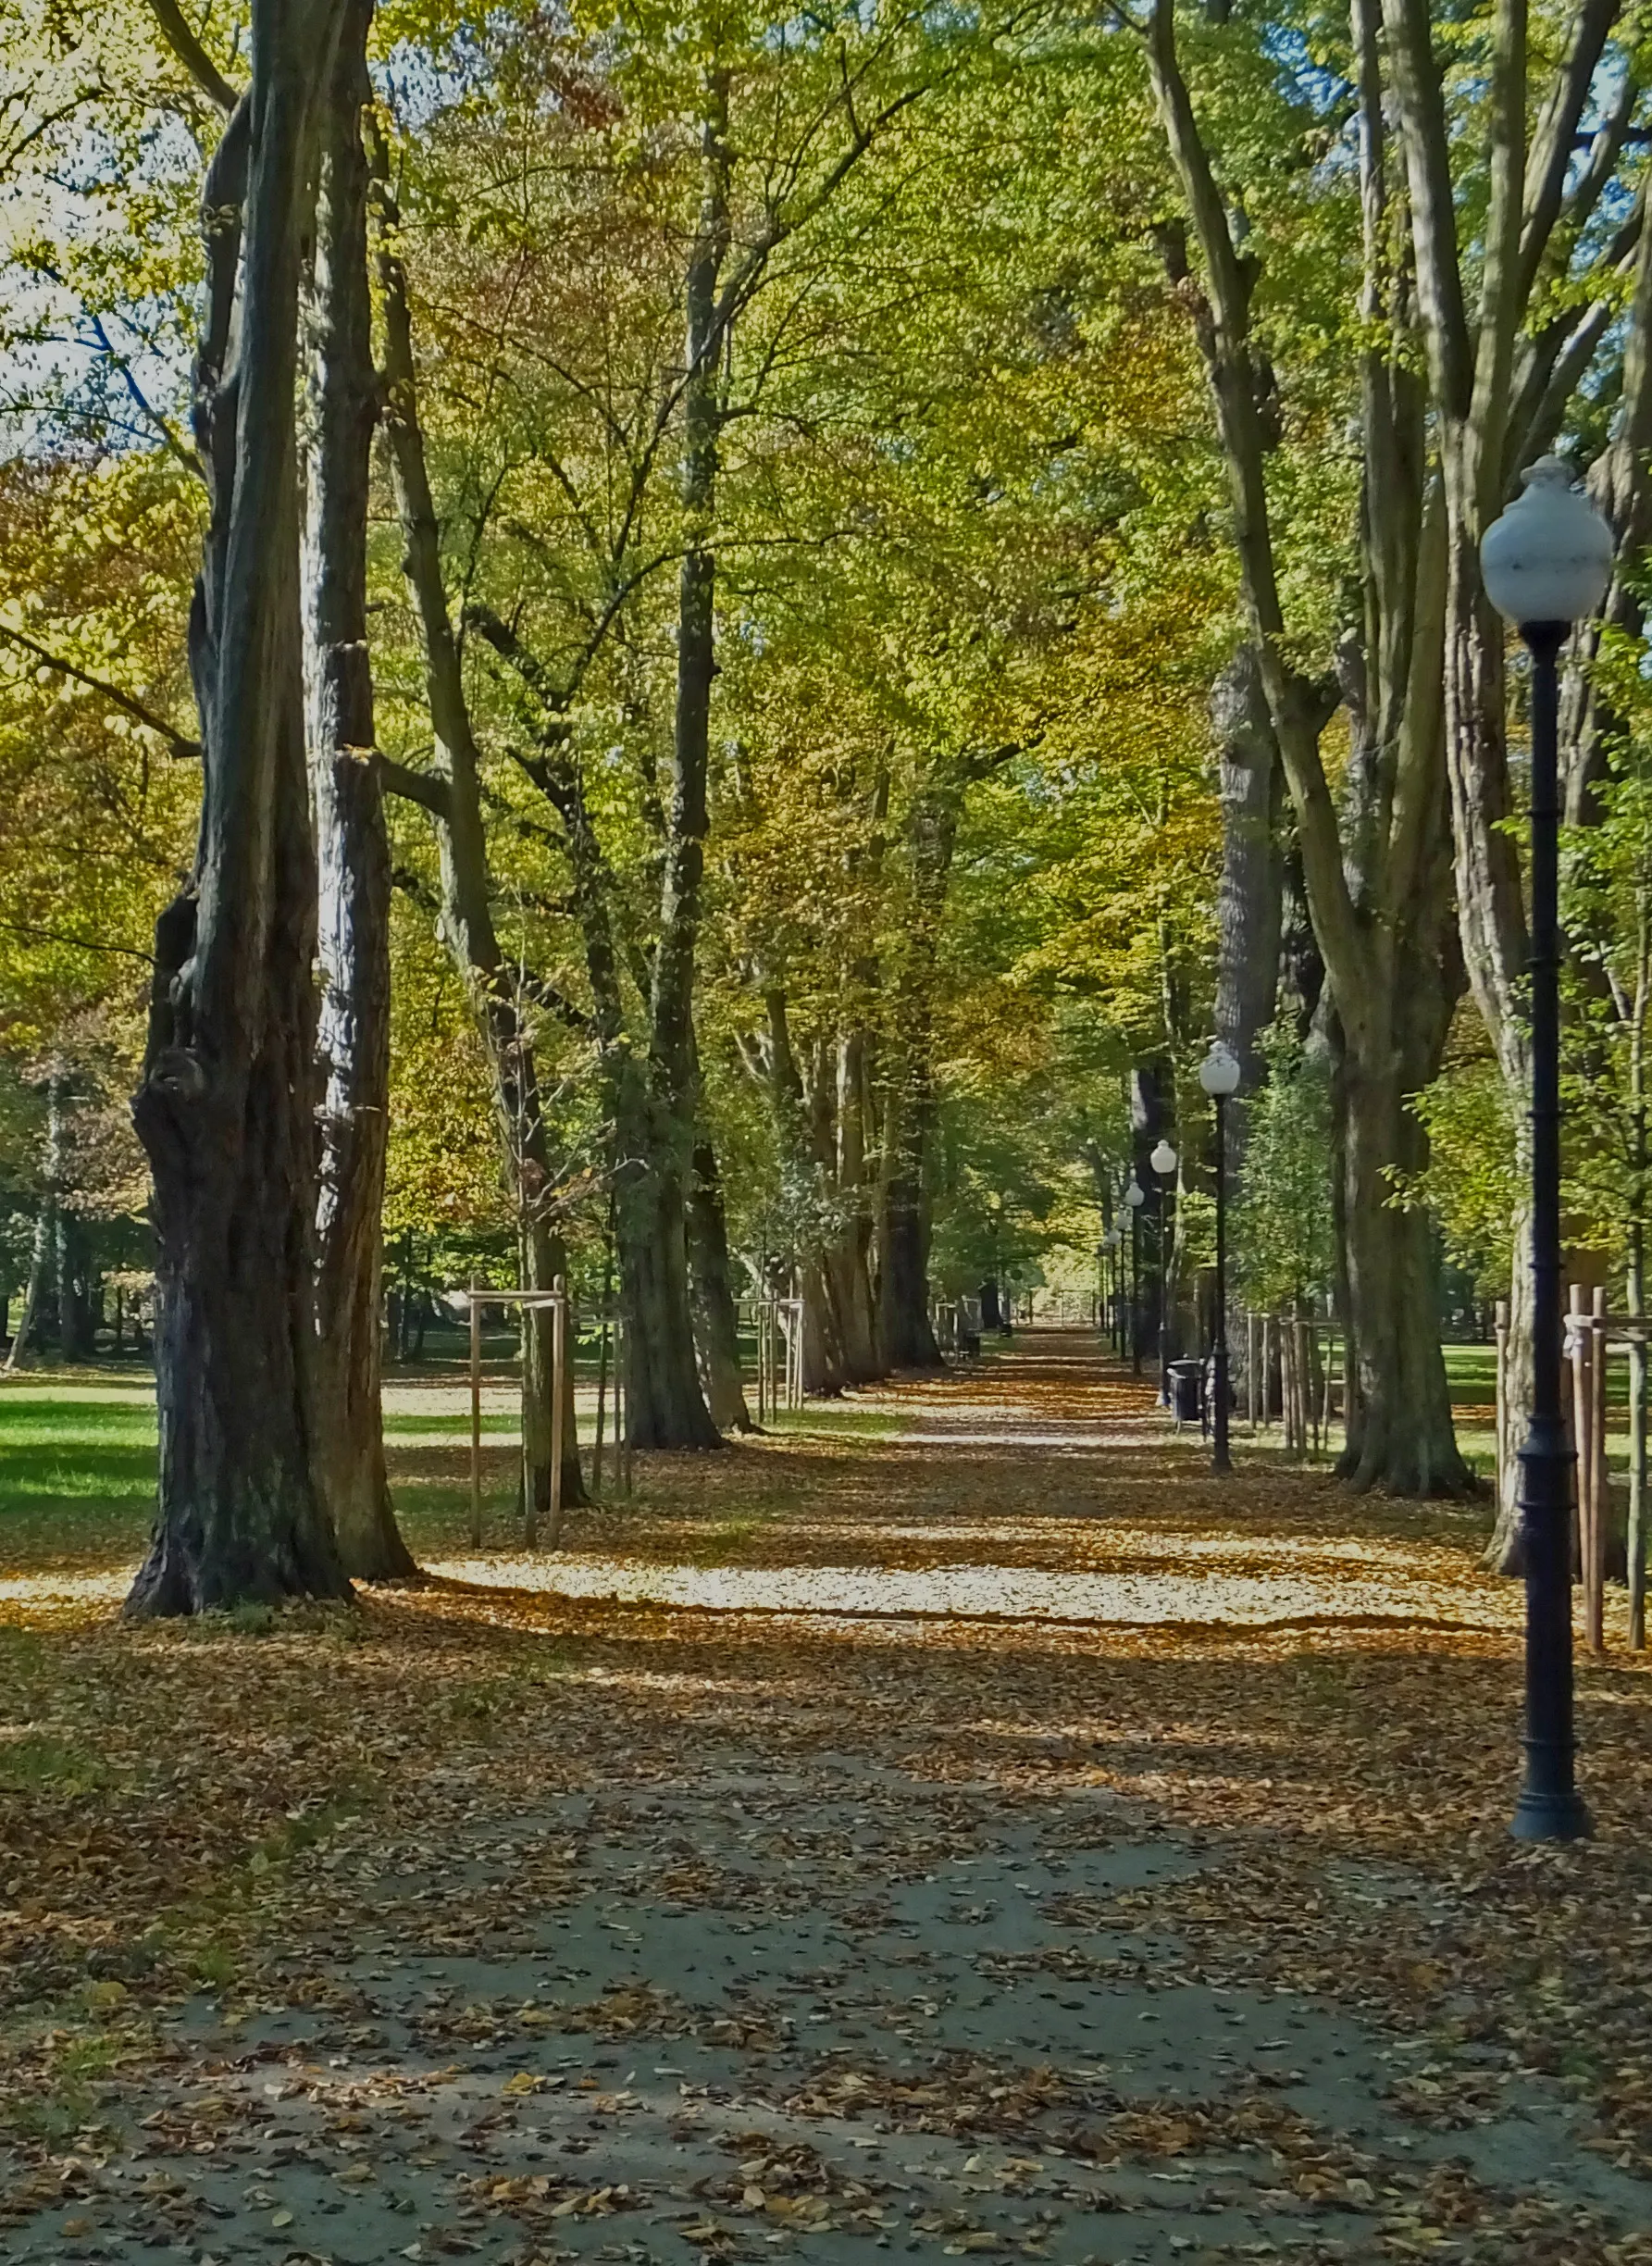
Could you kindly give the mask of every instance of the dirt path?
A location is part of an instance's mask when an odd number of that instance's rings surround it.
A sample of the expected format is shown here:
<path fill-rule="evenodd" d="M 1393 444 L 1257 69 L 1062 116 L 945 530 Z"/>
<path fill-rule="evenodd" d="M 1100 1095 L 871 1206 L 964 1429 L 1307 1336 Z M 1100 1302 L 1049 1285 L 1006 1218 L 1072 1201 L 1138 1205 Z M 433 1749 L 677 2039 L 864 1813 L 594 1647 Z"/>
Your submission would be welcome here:
<path fill-rule="evenodd" d="M 13 1574 L 6 1662 L 49 1736 L 87 1760 L 84 1786 L 44 1785 L 6 1820 L 12 1999 L 3 2071 L 19 2128 L 0 2259 L 326 2261 L 799 2259 L 833 2266 L 876 2252 L 1107 2261 L 1306 2258 L 1649 2260 L 1646 1677 L 1619 1665 L 1586 1675 L 1579 1706 L 1603 1834 L 1586 1852 L 1517 1852 L 1504 1836 L 1515 1749 L 1517 1593 L 1472 1570 L 1470 1516 L 1348 1502 L 1323 1477 L 1252 1466 L 1219 1489 L 1134 1386 L 1077 1337 L 1035 1338 L 975 1369 L 856 1401 L 864 1426 L 751 1443 L 719 1458 L 649 1460 L 639 1503 L 584 1513 L 556 1558 L 435 1558 L 436 1582 L 270 1631 L 119 1629 L 93 1579 Z M 452 1449 L 398 1450 L 405 1500 L 451 1475 Z"/>

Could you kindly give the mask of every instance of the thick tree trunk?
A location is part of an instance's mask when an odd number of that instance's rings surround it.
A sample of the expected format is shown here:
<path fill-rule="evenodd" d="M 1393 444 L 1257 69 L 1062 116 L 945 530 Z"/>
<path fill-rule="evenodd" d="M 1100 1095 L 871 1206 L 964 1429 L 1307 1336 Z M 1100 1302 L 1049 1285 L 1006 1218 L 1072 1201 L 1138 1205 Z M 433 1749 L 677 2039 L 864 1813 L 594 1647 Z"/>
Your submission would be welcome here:
<path fill-rule="evenodd" d="M 307 807 L 301 658 L 295 405 L 302 256 L 312 213 L 317 110 L 330 71 L 341 12 L 334 0 L 301 6 L 253 0 L 251 81 L 209 168 L 203 202 L 208 256 L 208 314 L 195 370 L 197 442 L 211 493 L 211 519 L 192 620 L 191 657 L 203 727 L 203 812 L 193 887 L 158 921 L 149 1035 L 133 1118 L 152 1163 L 157 1252 L 155 1346 L 160 1446 L 158 1519 L 149 1554 L 128 1600 L 129 1612 L 170 1614 L 292 1595 L 348 1596 L 317 1458 L 326 1419 L 316 1391 L 313 1309 L 316 876 Z"/>
<path fill-rule="evenodd" d="M 840 1397 L 846 1383 L 840 1336 L 830 1281 L 822 1253 L 802 1254 L 798 1266 L 798 1287 L 801 1303 L 801 1386 L 808 1397 Z"/>
<path fill-rule="evenodd" d="M 624 1143 L 630 1161 L 623 1165 L 616 1185 L 616 1228 L 622 1303 L 627 1324 L 626 1400 L 628 1444 L 646 1449 L 707 1449 L 722 1443 L 705 1402 L 695 1357 L 694 1315 L 689 1276 L 686 1173 L 672 1148 L 672 1128 L 656 1123 L 632 1143 Z"/>
<path fill-rule="evenodd" d="M 373 760 L 375 727 L 366 625 L 366 543 L 370 447 L 377 417 L 366 247 L 367 169 L 360 134 L 360 110 L 371 93 L 365 58 L 373 0 L 347 0 L 328 106 L 319 181 L 313 300 L 304 587 L 309 765 L 317 850 L 321 1001 L 317 1039 L 323 1089 L 317 1289 L 317 1384 L 326 1410 L 323 1443 L 329 1499 L 345 1571 L 363 1580 L 404 1578 L 416 1570 L 393 1518 L 382 1438 L 382 1213 L 390 1099 L 390 854 L 379 779 Z"/>
<path fill-rule="evenodd" d="M 690 1266 L 697 1340 L 709 1413 L 719 1430 L 748 1432 L 754 1427 L 744 1396 L 739 1345 L 738 1314 L 720 1177 L 714 1144 L 702 1134 L 694 1150 L 689 1218 Z"/>
<path fill-rule="evenodd" d="M 1357 1381 L 1349 1398 L 1348 1438 L 1338 1470 L 1358 1488 L 1376 1486 L 1409 1496 L 1460 1495 L 1472 1484 L 1456 1445 L 1437 1318 L 1437 1282 L 1430 1224 L 1424 1211 L 1394 1206 L 1389 1175 L 1397 1162 L 1413 1159 L 1423 1137 L 1405 1106 L 1406 1083 L 1397 1065 L 1375 1075 L 1345 1059 L 1342 1075 L 1346 1098 L 1344 1221 L 1348 1281 L 1348 1374 Z"/>

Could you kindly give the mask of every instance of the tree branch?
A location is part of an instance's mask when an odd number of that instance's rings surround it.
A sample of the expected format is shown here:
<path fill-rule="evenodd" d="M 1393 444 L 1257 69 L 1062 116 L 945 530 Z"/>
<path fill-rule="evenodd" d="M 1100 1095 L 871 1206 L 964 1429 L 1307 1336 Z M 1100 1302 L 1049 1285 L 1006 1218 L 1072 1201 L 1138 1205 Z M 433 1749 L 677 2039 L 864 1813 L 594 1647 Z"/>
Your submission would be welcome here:
<path fill-rule="evenodd" d="M 0 637 L 33 654 L 38 661 L 93 691 L 160 737 L 174 756 L 183 760 L 199 760 L 202 753 L 201 742 L 180 732 L 140 700 L 62 658 L 26 634 L 0 621 Z"/>
<path fill-rule="evenodd" d="M 233 111 L 239 98 L 236 91 L 221 74 L 182 13 L 177 0 L 148 0 L 148 5 L 166 43 L 200 88 L 226 116 Z"/>
<path fill-rule="evenodd" d="M 418 804 L 438 819 L 446 822 L 450 817 L 451 797 L 448 780 L 436 775 L 416 771 L 376 750 L 373 760 L 374 768 L 382 789 L 397 797 Z"/>
<path fill-rule="evenodd" d="M 1384 0 L 1384 16 L 1394 58 L 1401 134 L 1410 187 L 1419 286 L 1437 395 L 1451 416 L 1467 417 L 1472 402 L 1474 359 L 1457 246 L 1457 218 L 1452 190 L 1449 139 L 1442 88 L 1433 51 L 1428 0 Z"/>
<path fill-rule="evenodd" d="M 1608 35 L 1620 12 L 1621 0 L 1583 0 L 1575 20 L 1571 47 L 1550 89 L 1533 139 L 1514 287 L 1516 305 L 1525 305 L 1563 205 L 1576 134 Z M 1630 119 L 1619 98 L 1615 136 L 1609 129 L 1595 140 L 1620 144 Z M 1608 170 L 1616 156 L 1615 147 L 1607 158 Z M 1591 170 L 1596 167 L 1596 152 L 1591 151 Z"/>

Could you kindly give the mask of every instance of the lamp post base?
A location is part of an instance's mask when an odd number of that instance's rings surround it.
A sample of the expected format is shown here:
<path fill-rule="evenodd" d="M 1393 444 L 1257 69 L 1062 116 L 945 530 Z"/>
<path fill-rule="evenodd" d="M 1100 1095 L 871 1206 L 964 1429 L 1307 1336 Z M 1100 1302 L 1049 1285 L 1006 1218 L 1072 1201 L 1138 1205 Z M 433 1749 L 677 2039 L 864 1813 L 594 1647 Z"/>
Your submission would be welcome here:
<path fill-rule="evenodd" d="M 1574 1760 L 1571 1510 L 1573 1456 L 1559 1410 L 1559 1358 L 1558 1263 L 1544 1270 L 1534 1332 L 1534 1406 L 1518 1458 L 1521 1468 L 1520 1507 L 1526 1567 L 1525 1724 L 1523 1782 L 1510 1829 L 1517 1838 L 1531 1841 L 1570 1840 L 1590 1832 L 1588 1811 L 1575 1788 Z"/>
<path fill-rule="evenodd" d="M 1574 1791 L 1546 1794 L 1522 1789 L 1509 1829 L 1512 1837 L 1527 1842 L 1573 1840 L 1591 1836 L 1594 1826 L 1583 1798 Z"/>

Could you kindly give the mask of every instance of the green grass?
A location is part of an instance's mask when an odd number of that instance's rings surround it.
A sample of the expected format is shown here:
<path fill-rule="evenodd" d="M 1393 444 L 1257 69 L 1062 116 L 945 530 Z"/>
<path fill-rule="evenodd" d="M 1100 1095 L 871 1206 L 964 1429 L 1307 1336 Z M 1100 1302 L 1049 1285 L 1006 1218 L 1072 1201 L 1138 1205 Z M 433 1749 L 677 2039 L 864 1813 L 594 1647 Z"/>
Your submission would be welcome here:
<path fill-rule="evenodd" d="M 156 1431 L 152 1386 L 139 1374 L 91 1369 L 73 1376 L 38 1374 L 0 1383 L 0 1572 L 129 1563 L 143 1554 L 155 1512 Z M 385 1418 L 398 1516 L 415 1554 L 433 1558 L 468 1550 L 469 1489 L 450 1451 L 467 1448 L 469 1408 L 447 1412 L 391 1409 Z M 481 1431 L 490 1447 L 485 1471 L 483 1525 L 487 1548 L 514 1548 L 518 1538 L 515 1459 L 501 1446 L 517 1434 L 518 1415 L 513 1409 L 484 1412 Z M 765 1428 L 776 1438 L 879 1439 L 897 1434 L 903 1420 L 890 1410 L 828 1401 L 772 1415 Z M 390 1389 L 434 1377 L 429 1363 L 387 1374 Z M 610 1403 L 604 1495 L 615 1503 Z M 594 1409 L 582 1409 L 579 1433 L 588 1450 L 594 1439 Z M 457 1363 L 438 1375 L 443 1387 L 464 1383 L 465 1370 Z M 647 1458 L 639 1463 L 638 1477 L 647 1490 Z M 720 1553 L 737 1544 L 726 1536 L 714 1546 Z M 487 1379 L 491 1388 L 507 1381 L 494 1369 Z"/>
<path fill-rule="evenodd" d="M 902 1418 L 891 1411 L 868 1408 L 851 1403 L 825 1402 L 808 1403 L 797 1410 L 780 1410 L 765 1419 L 764 1429 L 776 1435 L 883 1438 L 896 1436 L 902 1428 Z M 748 1394 L 749 1402 L 754 1406 L 754 1395 Z"/>
<path fill-rule="evenodd" d="M 151 1394 L 122 1384 L 61 1386 L 30 1381 L 0 1388 L 0 1565 L 130 1556 L 141 1550 L 152 1519 L 155 1487 L 155 1417 Z"/>
<path fill-rule="evenodd" d="M 424 1414 L 392 1411 L 385 1413 L 384 1434 L 388 1441 L 426 1438 L 448 1438 L 467 1442 L 470 1435 L 470 1418 L 468 1410 Z M 515 1412 L 482 1412 L 480 1429 L 483 1437 L 514 1436 L 519 1429 L 518 1413 Z"/>
<path fill-rule="evenodd" d="M 25 1732 L 16 1737 L 0 1738 L 0 1791 L 17 1794 L 45 1793 L 79 1796 L 105 1784 L 108 1774 L 96 1758 L 79 1747 L 43 1733 Z"/>

